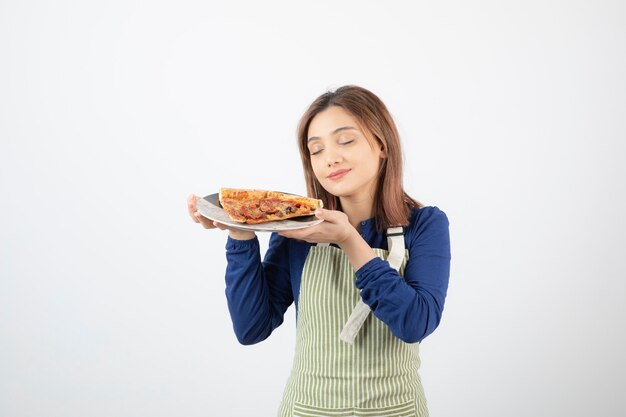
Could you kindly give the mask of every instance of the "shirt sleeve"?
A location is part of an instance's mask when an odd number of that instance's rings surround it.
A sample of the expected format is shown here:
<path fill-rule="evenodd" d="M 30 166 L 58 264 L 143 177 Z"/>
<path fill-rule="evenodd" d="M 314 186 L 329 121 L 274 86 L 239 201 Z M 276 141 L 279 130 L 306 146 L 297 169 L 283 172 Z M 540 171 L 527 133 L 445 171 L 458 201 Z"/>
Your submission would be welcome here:
<path fill-rule="evenodd" d="M 450 252 L 449 223 L 444 212 L 435 207 L 425 207 L 420 210 L 411 239 L 407 242 L 409 251 L 409 259 L 406 265 L 403 278 L 381 258 L 374 258 L 359 269 L 356 273 L 356 285 L 361 291 L 361 297 L 379 319 L 386 323 L 396 336 L 407 343 L 421 342 L 424 338 L 433 332 L 440 323 L 448 286 L 451 256 Z"/>
<path fill-rule="evenodd" d="M 265 258 L 265 262 L 261 262 L 259 242 L 257 238 L 249 240 L 236 240 L 229 237 L 226 246 L 227 267 L 226 272 L 226 295 L 228 307 L 236 336 L 240 343 L 247 345 L 254 344 L 266 339 L 276 327 L 282 324 L 285 312 L 293 301 L 293 297 L 289 275 L 288 252 L 289 245 L 287 239 L 274 234 L 270 239 L 269 247 Z"/>

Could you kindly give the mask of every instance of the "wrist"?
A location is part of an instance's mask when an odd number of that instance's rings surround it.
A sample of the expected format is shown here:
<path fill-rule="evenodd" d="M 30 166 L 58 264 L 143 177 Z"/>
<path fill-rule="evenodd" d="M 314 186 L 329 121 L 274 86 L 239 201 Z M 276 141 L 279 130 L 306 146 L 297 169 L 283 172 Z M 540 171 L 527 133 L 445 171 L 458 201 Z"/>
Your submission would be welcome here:
<path fill-rule="evenodd" d="M 229 230 L 229 237 L 236 240 L 249 240 L 253 239 L 256 235 L 255 233 L 251 231 L 239 230 L 231 230 L 233 229 Z"/>
<path fill-rule="evenodd" d="M 375 252 L 363 238 L 355 228 L 353 233 L 352 231 L 345 240 L 338 244 L 340 248 L 344 251 L 353 267 L 354 271 L 356 271 L 376 256 Z"/>
<path fill-rule="evenodd" d="M 349 247 L 353 246 L 359 242 L 364 240 L 356 228 L 352 227 L 349 227 L 349 230 L 343 239 L 335 243 L 340 247 L 340 248 L 344 250 Z"/>

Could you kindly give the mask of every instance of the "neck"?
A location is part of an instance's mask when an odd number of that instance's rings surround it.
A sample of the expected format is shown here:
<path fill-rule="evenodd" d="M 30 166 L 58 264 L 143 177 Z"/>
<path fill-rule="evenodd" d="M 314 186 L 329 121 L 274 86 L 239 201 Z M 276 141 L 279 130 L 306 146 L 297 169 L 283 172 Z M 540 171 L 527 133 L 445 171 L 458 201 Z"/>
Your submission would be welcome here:
<path fill-rule="evenodd" d="M 373 198 L 364 198 L 360 199 L 341 197 L 340 200 L 342 210 L 348 217 L 350 224 L 358 230 L 360 223 L 371 218 L 373 209 Z"/>

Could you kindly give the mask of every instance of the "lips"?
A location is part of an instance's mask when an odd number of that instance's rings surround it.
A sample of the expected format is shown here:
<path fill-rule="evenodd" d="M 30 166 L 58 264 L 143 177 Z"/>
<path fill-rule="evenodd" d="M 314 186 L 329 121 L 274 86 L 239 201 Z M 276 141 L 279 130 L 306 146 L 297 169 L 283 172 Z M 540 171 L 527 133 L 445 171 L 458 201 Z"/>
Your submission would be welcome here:
<path fill-rule="evenodd" d="M 343 169 L 332 172 L 330 175 L 327 176 L 328 179 L 333 180 L 337 180 L 343 177 L 348 173 L 350 172 L 350 169 Z"/>

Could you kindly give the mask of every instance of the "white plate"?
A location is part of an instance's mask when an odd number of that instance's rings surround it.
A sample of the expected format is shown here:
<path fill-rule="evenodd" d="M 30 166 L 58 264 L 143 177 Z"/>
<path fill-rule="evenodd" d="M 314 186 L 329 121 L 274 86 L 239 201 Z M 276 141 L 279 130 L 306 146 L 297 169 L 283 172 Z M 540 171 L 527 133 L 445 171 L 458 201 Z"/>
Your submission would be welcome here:
<path fill-rule="evenodd" d="M 196 204 L 197 209 L 200 214 L 209 219 L 223 224 L 227 226 L 239 229 L 263 232 L 268 232 L 299 229 L 314 226 L 324 221 L 312 215 L 298 217 L 277 221 L 266 222 L 252 225 L 233 221 L 222 208 L 219 202 L 219 194 L 215 193 L 198 200 Z"/>

